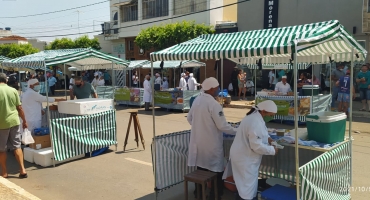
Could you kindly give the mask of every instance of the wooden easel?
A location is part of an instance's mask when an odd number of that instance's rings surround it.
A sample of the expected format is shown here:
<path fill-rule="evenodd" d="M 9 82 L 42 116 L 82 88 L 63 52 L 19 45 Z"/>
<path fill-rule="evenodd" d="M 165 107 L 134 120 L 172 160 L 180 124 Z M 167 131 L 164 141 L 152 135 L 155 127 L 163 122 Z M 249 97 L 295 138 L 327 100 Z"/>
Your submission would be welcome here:
<path fill-rule="evenodd" d="M 137 147 L 139 147 L 139 139 L 138 137 L 140 133 L 141 144 L 142 143 L 144 149 L 145 151 L 145 141 L 143 137 L 139 121 L 138 116 L 137 117 L 138 112 L 137 110 L 133 110 L 128 113 L 130 113 L 130 117 L 129 121 L 126 135 L 124 144 L 124 148 L 123 151 L 125 151 L 129 134 L 131 125 L 131 121 L 133 121 L 135 133 L 135 140 L 137 144 Z"/>

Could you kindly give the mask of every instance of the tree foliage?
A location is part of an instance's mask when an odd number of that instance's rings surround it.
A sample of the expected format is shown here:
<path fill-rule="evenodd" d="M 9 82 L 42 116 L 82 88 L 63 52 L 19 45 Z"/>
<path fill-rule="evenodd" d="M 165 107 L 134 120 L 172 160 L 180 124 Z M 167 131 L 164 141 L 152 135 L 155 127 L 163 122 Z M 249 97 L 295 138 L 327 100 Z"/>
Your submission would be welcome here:
<path fill-rule="evenodd" d="M 214 33 L 213 27 L 202 24 L 197 24 L 193 21 L 183 21 L 175 23 L 168 24 L 164 24 L 160 26 L 154 26 L 141 30 L 141 31 L 136 38 L 135 41 L 140 48 L 147 50 L 151 49 L 158 50 L 164 49 L 169 47 L 189 40 L 197 37 L 204 34 L 210 34 Z"/>
<path fill-rule="evenodd" d="M 101 48 L 99 42 L 97 38 L 91 39 L 86 35 L 84 35 L 74 40 L 67 38 L 56 39 L 48 45 L 46 47 L 47 50 L 65 49 L 84 48 L 92 48 L 96 50 L 100 50 Z"/>
<path fill-rule="evenodd" d="M 14 44 L 4 44 L 0 45 L 0 54 L 9 58 L 15 58 L 31 54 L 39 52 L 39 50 L 35 48 L 30 44 L 18 44 L 12 43 Z"/>

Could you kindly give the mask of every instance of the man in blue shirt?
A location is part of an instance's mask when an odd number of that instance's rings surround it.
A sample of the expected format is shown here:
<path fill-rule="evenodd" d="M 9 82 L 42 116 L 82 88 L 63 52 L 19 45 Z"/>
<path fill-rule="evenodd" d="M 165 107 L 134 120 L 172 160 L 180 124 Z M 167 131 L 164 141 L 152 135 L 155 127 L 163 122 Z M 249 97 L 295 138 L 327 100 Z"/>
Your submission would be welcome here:
<path fill-rule="evenodd" d="M 359 110 L 362 111 L 366 111 L 366 105 L 368 105 L 368 111 L 370 111 L 370 73 L 368 70 L 368 69 L 367 65 L 364 64 L 361 69 L 361 70 L 357 76 L 356 81 L 358 83 L 359 83 L 360 96 L 362 101 L 362 108 Z"/>
<path fill-rule="evenodd" d="M 348 108 L 350 100 L 350 72 L 348 69 L 345 76 L 340 77 L 338 81 L 336 82 L 336 86 L 337 86 L 339 90 L 338 93 L 338 98 L 337 100 L 339 104 L 338 107 L 338 112 L 345 112 L 348 116 Z M 353 98 L 355 98 L 355 90 L 353 86 L 352 90 L 353 94 Z"/>
<path fill-rule="evenodd" d="M 53 74 L 48 78 L 48 82 L 51 93 L 54 97 L 55 94 L 55 88 L 57 81 Z"/>

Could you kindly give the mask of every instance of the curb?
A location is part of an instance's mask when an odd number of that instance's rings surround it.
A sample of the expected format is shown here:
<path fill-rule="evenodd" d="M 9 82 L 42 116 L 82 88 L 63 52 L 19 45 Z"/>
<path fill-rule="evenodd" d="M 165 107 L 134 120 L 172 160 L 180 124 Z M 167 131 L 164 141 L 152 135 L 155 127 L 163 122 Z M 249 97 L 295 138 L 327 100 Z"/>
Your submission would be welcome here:
<path fill-rule="evenodd" d="M 0 184 L 8 188 L 15 193 L 15 194 L 23 199 L 32 200 L 40 200 L 39 198 L 27 192 L 27 191 L 15 184 L 2 177 L 0 177 Z"/>

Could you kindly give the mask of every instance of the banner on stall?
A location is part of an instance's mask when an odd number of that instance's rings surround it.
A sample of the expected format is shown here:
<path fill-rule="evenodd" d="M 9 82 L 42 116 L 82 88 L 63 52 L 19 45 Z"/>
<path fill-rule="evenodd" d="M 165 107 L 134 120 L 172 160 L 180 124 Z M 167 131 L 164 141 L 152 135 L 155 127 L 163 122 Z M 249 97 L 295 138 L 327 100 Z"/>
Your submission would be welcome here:
<path fill-rule="evenodd" d="M 115 100 L 121 101 L 125 101 L 138 102 L 140 101 L 140 88 L 120 88 L 116 90 L 115 95 Z"/>
<path fill-rule="evenodd" d="M 294 116 L 294 100 L 290 99 L 283 99 L 283 98 L 278 100 L 274 99 L 270 99 L 259 97 L 258 96 L 256 100 L 256 104 L 257 104 L 266 100 L 270 100 L 274 101 L 278 108 L 277 115 L 286 116 Z M 298 115 L 301 116 L 305 116 L 310 113 L 311 99 L 309 98 L 302 98 L 298 100 L 299 105 L 298 106 Z"/>
<path fill-rule="evenodd" d="M 183 93 L 180 91 L 156 91 L 154 97 L 155 104 L 173 104 L 171 105 L 183 104 Z"/>

